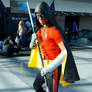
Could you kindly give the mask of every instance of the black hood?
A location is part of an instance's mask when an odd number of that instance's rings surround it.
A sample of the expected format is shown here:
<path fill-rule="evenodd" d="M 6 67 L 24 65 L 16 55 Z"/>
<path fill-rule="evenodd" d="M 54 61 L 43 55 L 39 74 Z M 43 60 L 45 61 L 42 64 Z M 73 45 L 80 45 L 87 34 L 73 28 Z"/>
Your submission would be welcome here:
<path fill-rule="evenodd" d="M 64 38 L 64 34 L 61 28 L 57 23 L 54 17 L 54 15 L 52 11 L 51 11 L 49 6 L 46 2 L 43 2 L 39 3 L 35 9 L 35 13 L 39 12 L 45 16 L 47 19 L 48 17 L 49 22 L 53 25 L 56 26 L 56 27 L 59 31 L 63 38 Z"/>
<path fill-rule="evenodd" d="M 51 10 L 50 9 L 47 3 L 43 2 L 42 2 L 38 4 L 35 10 L 35 14 L 37 12 L 39 12 L 45 16 L 47 19 L 48 17 L 48 19 L 53 25 L 54 17 Z"/>

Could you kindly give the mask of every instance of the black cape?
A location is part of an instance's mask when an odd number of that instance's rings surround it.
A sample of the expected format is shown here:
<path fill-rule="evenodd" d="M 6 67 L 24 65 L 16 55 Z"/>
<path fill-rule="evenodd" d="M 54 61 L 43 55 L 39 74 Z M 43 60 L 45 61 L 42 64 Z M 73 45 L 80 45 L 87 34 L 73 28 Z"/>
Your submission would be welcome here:
<path fill-rule="evenodd" d="M 56 27 L 60 33 L 63 40 L 63 42 L 67 50 L 67 55 L 68 53 L 67 60 L 65 68 L 63 80 L 68 82 L 71 83 L 75 81 L 76 81 L 80 80 L 79 76 L 75 62 L 75 61 L 70 48 L 69 46 L 64 39 L 64 35 L 65 36 L 62 30 L 58 24 L 56 22 L 54 18 L 54 16 L 51 10 L 50 9 L 50 8 L 46 2 L 43 2 L 39 3 L 35 10 L 35 13 L 38 12 L 42 13 L 46 18 L 48 18 L 49 21 L 52 25 L 56 26 Z"/>

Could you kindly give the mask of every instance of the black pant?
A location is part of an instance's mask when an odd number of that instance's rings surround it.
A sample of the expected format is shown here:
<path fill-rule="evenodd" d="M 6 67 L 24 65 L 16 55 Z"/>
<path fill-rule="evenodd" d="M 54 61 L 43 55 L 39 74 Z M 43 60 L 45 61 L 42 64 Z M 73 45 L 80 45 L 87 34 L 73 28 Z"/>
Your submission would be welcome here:
<path fill-rule="evenodd" d="M 40 72 L 39 72 L 35 80 L 33 85 L 35 90 L 37 91 L 35 92 L 45 92 L 42 87 L 42 85 L 45 81 L 44 82 L 44 77 L 41 76 Z M 53 86 L 52 88 L 53 80 L 51 72 L 50 74 L 47 74 L 46 76 L 48 88 L 49 88 L 50 92 L 54 92 L 52 90 Z"/>
<path fill-rule="evenodd" d="M 78 39 L 78 32 L 76 31 L 74 31 L 73 34 L 74 39 Z"/>

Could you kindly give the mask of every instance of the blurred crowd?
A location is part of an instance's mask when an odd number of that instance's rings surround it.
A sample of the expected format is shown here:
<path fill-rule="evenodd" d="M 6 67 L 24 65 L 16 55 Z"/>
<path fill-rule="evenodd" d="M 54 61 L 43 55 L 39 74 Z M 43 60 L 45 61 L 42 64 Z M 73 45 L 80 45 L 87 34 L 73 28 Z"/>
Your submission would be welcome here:
<path fill-rule="evenodd" d="M 26 47 L 30 48 L 29 47 L 29 46 L 31 39 L 31 34 L 33 33 L 32 30 L 31 23 L 28 21 L 25 22 L 25 24 L 23 20 L 20 20 L 18 24 L 17 34 L 16 32 L 14 36 L 8 36 L 8 37 L 4 39 L 3 40 L 1 36 L 0 39 L 0 55 L 9 56 L 11 56 L 15 54 L 19 54 L 20 51 Z"/>
<path fill-rule="evenodd" d="M 3 55 L 11 56 L 15 54 L 18 54 L 22 49 L 29 48 L 29 47 L 31 40 L 31 36 L 33 33 L 31 23 L 28 21 L 25 22 L 25 24 L 23 20 L 20 20 L 18 24 L 17 32 L 15 33 L 14 37 L 10 36 L 6 37 L 8 38 L 2 39 L 2 37 L 0 37 L 0 54 Z M 65 31 L 64 29 L 65 37 L 66 42 L 70 44 L 72 39 L 78 39 L 78 30 L 76 22 L 74 20 L 73 24 L 72 24 L 68 22 L 65 26 Z"/>

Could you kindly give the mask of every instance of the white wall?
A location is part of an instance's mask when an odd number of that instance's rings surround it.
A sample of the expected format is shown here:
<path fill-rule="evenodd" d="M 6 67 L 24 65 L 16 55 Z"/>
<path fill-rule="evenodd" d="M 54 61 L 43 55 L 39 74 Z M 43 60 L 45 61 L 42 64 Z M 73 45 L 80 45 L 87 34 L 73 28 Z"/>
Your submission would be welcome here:
<path fill-rule="evenodd" d="M 72 0 L 73 1 L 65 0 L 66 1 L 62 0 L 54 0 L 55 2 L 55 7 L 56 11 L 63 11 L 76 12 L 88 12 L 92 13 L 92 2 L 89 3 L 85 2 L 75 2 Z M 28 1 L 29 3 L 30 8 L 35 8 L 38 3 L 42 1 L 44 1 L 48 3 L 50 5 L 51 4 L 53 0 L 22 0 L 24 1 Z M 10 0 L 1 0 L 4 4 L 6 7 L 10 7 Z"/>
<path fill-rule="evenodd" d="M 84 29 L 88 29 L 92 30 L 92 16 L 80 16 L 79 23 L 79 30 Z M 64 31 L 65 18 L 65 16 L 63 15 L 57 15 L 56 18 L 57 22 L 61 27 Z"/>
<path fill-rule="evenodd" d="M 57 22 L 62 29 L 64 30 L 65 18 L 65 16 L 63 15 L 56 15 L 56 17 L 55 17 Z"/>
<path fill-rule="evenodd" d="M 55 0 L 55 4 L 57 12 L 58 11 L 64 11 L 68 12 L 66 11 L 71 12 L 85 12 L 88 13 L 86 12 L 92 13 L 92 3 L 79 2 L 69 1 L 65 1 L 59 0 L 61 1 L 57 0 L 59 1 Z"/>
<path fill-rule="evenodd" d="M 80 30 L 83 29 L 88 29 L 92 30 L 92 16 L 82 16 L 81 15 L 79 24 L 80 26 Z"/>
<path fill-rule="evenodd" d="M 1 0 L 5 7 L 10 7 L 10 0 Z"/>

